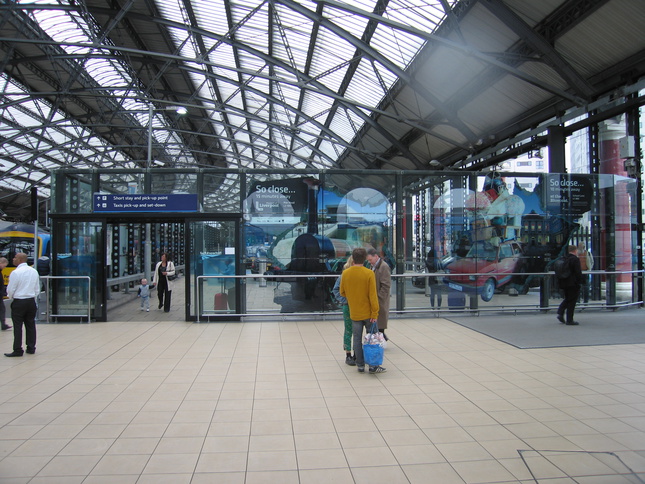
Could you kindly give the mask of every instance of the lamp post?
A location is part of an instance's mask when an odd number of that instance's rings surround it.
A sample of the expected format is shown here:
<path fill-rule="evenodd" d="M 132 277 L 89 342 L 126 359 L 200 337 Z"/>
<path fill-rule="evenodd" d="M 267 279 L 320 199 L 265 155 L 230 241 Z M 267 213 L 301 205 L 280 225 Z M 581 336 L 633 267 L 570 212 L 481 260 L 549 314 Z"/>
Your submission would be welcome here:
<path fill-rule="evenodd" d="M 154 105 L 150 103 L 148 110 L 148 141 L 147 154 L 146 169 L 148 172 L 148 176 L 150 176 L 149 171 L 152 164 L 152 152 L 153 130 L 153 119 L 155 111 L 175 111 L 176 113 L 181 115 L 186 114 L 187 110 L 185 107 L 172 106 L 155 109 Z M 151 273 L 150 275 L 152 253 L 151 246 L 151 224 L 149 221 L 146 225 L 146 238 L 144 246 L 144 277 L 151 283 Z"/>

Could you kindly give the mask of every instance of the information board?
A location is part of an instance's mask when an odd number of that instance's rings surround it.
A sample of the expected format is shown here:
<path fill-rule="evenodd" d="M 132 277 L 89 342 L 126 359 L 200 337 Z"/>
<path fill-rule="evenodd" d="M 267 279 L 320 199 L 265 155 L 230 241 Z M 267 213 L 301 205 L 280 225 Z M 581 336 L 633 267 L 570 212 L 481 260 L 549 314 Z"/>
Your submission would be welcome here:
<path fill-rule="evenodd" d="M 151 194 L 127 194 L 123 195 L 105 194 L 94 194 L 93 202 L 94 212 L 193 212 L 197 211 L 198 205 L 197 194 L 167 194 L 163 195 Z"/>

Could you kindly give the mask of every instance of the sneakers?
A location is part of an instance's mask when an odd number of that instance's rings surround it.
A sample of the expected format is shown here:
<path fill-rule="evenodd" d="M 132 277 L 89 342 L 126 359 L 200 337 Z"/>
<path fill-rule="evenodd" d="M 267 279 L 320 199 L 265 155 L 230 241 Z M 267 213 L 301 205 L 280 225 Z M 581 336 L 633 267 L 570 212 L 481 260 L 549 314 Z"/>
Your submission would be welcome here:
<path fill-rule="evenodd" d="M 358 372 L 363 373 L 365 372 L 365 367 L 363 366 L 359 366 L 357 367 L 358 371 Z"/>
<path fill-rule="evenodd" d="M 346 358 L 345 363 L 350 366 L 356 366 L 355 357 L 351 356 L 352 355 L 347 355 Z"/>
<path fill-rule="evenodd" d="M 386 368 L 385 368 L 381 366 L 370 366 L 369 369 L 369 373 L 371 374 L 382 373 L 387 371 Z"/>
<path fill-rule="evenodd" d="M 149 307 L 147 310 L 146 308 L 146 312 L 149 312 L 150 311 Z"/>
<path fill-rule="evenodd" d="M 579 322 L 575 321 L 569 321 L 571 322 L 567 322 L 564 324 L 569 325 L 579 325 Z"/>

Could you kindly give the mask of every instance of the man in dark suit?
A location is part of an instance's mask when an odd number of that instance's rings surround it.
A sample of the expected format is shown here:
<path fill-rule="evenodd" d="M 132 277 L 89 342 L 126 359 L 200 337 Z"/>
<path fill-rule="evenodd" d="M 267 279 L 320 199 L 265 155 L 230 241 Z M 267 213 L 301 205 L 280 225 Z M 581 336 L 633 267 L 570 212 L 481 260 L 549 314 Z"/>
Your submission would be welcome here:
<path fill-rule="evenodd" d="M 580 287 L 583 282 L 583 276 L 580 261 L 577 255 L 578 251 L 576 245 L 568 245 L 568 253 L 564 256 L 565 262 L 569 269 L 569 277 L 563 279 L 559 279 L 559 284 L 564 294 L 564 298 L 557 311 L 557 319 L 562 323 L 569 325 L 578 325 L 579 323 L 574 320 L 574 315 L 575 307 L 579 297 L 580 291 Z"/>

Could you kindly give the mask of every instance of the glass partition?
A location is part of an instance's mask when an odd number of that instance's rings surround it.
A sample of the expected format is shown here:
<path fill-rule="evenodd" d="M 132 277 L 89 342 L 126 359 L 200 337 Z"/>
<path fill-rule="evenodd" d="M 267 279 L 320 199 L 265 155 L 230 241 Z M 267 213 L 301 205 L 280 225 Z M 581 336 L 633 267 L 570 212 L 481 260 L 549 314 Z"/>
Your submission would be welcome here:
<path fill-rule="evenodd" d="M 208 317 L 219 317 L 231 314 L 239 314 L 240 279 L 235 277 L 239 272 L 241 266 L 239 257 L 236 252 L 236 239 L 237 223 L 233 221 L 196 221 L 189 223 L 190 245 L 188 253 L 190 258 L 190 292 L 193 296 L 189 311 L 190 316 L 202 321 L 204 316 Z"/>
<path fill-rule="evenodd" d="M 89 308 L 91 320 L 105 321 L 105 266 L 104 225 L 99 222 L 87 222 L 61 221 L 55 223 L 53 227 L 52 279 L 50 281 L 49 313 L 52 320 L 72 321 L 76 320 L 86 322 Z"/>

